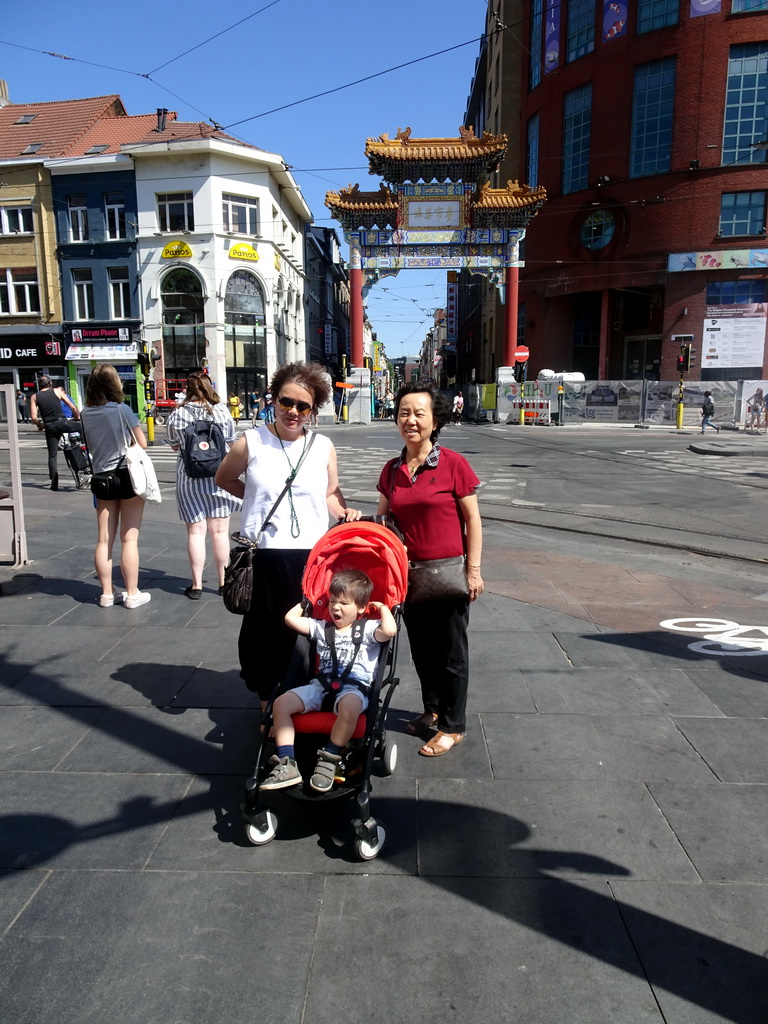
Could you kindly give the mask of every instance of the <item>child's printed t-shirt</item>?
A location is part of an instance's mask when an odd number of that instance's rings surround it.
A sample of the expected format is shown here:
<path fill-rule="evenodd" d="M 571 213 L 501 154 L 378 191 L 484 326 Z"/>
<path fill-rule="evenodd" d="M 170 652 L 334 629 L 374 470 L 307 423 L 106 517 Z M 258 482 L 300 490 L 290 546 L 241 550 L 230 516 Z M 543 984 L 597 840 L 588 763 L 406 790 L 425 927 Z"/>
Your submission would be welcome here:
<path fill-rule="evenodd" d="M 354 664 L 347 679 L 370 685 L 374 678 L 381 646 L 380 642 L 374 639 L 374 634 L 381 624 L 380 620 L 371 620 L 364 621 L 364 630 L 357 657 L 355 658 L 355 646 L 352 637 L 352 629 L 342 633 L 336 632 L 335 643 L 339 676 L 354 657 Z M 330 679 L 333 673 L 333 660 L 331 650 L 325 639 L 325 621 L 316 620 L 312 620 L 310 639 L 316 640 L 319 660 L 319 670 Z"/>

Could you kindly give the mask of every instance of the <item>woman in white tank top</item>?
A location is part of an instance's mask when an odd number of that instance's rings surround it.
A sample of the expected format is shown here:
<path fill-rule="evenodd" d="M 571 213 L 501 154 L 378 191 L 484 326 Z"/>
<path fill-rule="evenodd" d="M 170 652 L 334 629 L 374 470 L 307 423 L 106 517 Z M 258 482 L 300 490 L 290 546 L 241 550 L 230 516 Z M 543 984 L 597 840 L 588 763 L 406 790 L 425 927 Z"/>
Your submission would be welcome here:
<path fill-rule="evenodd" d="M 295 363 L 279 368 L 271 383 L 275 414 L 275 421 L 248 431 L 234 444 L 216 473 L 216 485 L 243 499 L 241 534 L 255 540 L 259 538 L 258 571 L 254 572 L 254 592 L 251 607 L 243 617 L 238 645 L 242 678 L 250 690 L 258 692 L 263 706 L 287 670 L 297 634 L 285 625 L 284 615 L 301 599 L 301 578 L 309 551 L 328 527 L 330 520 L 358 520 L 362 512 L 347 508 L 338 480 L 336 451 L 329 438 L 317 434 L 310 449 L 311 432 L 307 428 L 310 414 L 330 399 L 329 378 L 318 364 Z M 259 539 L 261 526 L 299 460 L 302 465 Z"/>

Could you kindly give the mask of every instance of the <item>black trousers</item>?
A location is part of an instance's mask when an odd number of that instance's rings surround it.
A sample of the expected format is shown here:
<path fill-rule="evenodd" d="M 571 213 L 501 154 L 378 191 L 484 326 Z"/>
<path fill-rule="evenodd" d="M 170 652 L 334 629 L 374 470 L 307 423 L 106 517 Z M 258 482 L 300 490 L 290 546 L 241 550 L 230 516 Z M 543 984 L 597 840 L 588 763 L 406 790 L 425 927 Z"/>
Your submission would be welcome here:
<path fill-rule="evenodd" d="M 285 614 L 302 599 L 301 581 L 309 550 L 281 549 L 261 549 L 254 560 L 254 591 L 251 607 L 243 617 L 238 643 L 240 674 L 249 690 L 257 692 L 261 700 L 267 700 L 277 684 L 283 680 L 287 672 L 298 634 L 284 623 Z"/>
<path fill-rule="evenodd" d="M 405 603 L 404 616 L 414 665 L 420 681 L 424 710 L 436 713 L 438 730 L 451 733 L 462 733 L 466 731 L 466 708 L 469 666 L 467 629 L 469 620 L 469 599 L 459 599 L 412 604 Z"/>
<path fill-rule="evenodd" d="M 49 476 L 52 482 L 57 476 L 57 467 L 58 445 L 60 439 L 63 433 L 67 432 L 69 428 L 69 420 L 63 416 L 59 419 L 46 422 L 44 427 L 46 444 L 48 453 L 48 468 Z"/>

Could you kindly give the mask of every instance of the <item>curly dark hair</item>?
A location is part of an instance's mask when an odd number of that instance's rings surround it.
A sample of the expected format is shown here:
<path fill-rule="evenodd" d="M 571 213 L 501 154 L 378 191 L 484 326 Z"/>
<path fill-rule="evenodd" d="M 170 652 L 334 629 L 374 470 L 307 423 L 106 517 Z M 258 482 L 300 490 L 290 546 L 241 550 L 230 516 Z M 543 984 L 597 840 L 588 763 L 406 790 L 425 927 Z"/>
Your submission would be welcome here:
<path fill-rule="evenodd" d="M 315 362 L 309 363 L 296 362 L 282 366 L 273 375 L 270 386 L 274 401 L 276 401 L 283 386 L 289 382 L 294 382 L 308 391 L 313 395 L 313 407 L 315 411 L 329 400 L 331 393 L 331 387 L 328 381 L 328 375 L 321 365 Z"/>
<path fill-rule="evenodd" d="M 452 419 L 452 404 L 432 384 L 406 384 L 399 389 L 395 399 L 394 417 L 397 421 L 401 400 L 408 395 L 416 393 L 424 393 L 429 395 L 431 399 L 432 412 L 436 425 L 430 436 L 431 441 L 435 441 L 441 429 Z"/>

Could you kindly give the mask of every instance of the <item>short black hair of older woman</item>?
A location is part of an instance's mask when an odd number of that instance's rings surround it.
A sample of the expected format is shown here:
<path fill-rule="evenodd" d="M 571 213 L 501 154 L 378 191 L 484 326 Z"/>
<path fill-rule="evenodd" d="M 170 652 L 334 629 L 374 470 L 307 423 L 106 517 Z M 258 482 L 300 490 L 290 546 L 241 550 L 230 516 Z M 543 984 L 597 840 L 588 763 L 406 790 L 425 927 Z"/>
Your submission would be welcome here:
<path fill-rule="evenodd" d="M 420 393 L 425 393 L 430 396 L 432 405 L 432 413 L 436 425 L 429 438 L 434 442 L 441 429 L 450 421 L 453 413 L 452 406 L 448 399 L 431 384 L 405 384 L 399 390 L 395 398 L 395 404 L 394 417 L 398 418 L 401 400 L 409 394 Z"/>
<path fill-rule="evenodd" d="M 272 377 L 270 388 L 275 402 L 282 388 L 286 383 L 293 382 L 302 387 L 313 395 L 313 409 L 316 410 L 330 399 L 331 389 L 326 371 L 319 363 L 306 363 L 298 362 L 281 366 Z"/>

